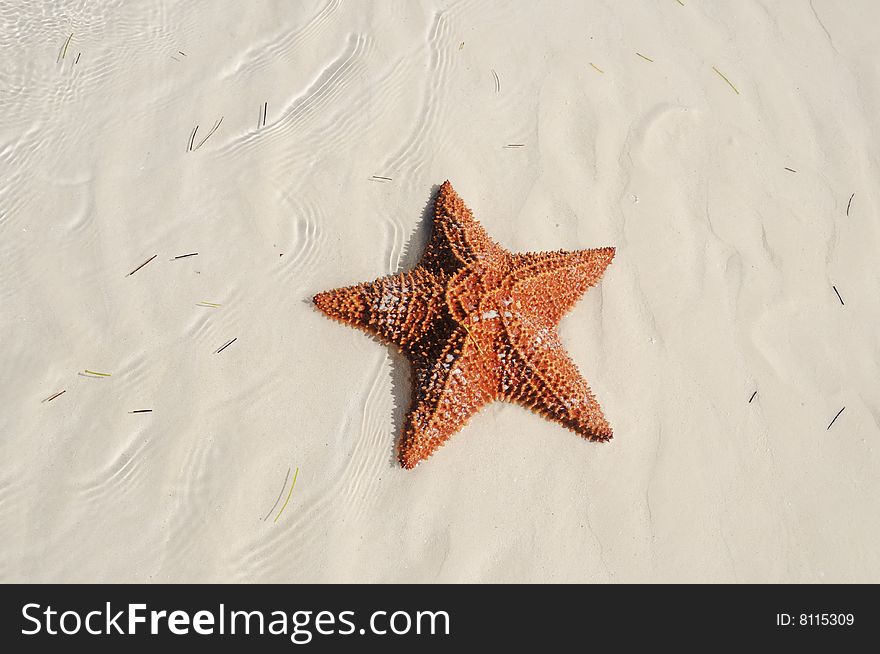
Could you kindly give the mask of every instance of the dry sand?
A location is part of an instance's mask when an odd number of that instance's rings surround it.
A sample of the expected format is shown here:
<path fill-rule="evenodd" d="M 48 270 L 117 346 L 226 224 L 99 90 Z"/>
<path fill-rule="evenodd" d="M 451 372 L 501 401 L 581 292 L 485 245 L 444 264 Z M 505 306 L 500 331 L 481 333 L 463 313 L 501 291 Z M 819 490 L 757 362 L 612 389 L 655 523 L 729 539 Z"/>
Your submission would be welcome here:
<path fill-rule="evenodd" d="M 880 8 L 876 2 L 643 0 L 592 2 L 180 2 L 7 3 L 0 7 L 0 287 L 3 379 L 0 383 L 0 578 L 4 581 L 702 581 L 744 582 L 879 581 L 880 310 L 877 153 L 880 148 Z M 426 237 L 425 206 L 448 177 L 496 241 L 513 251 L 617 246 L 614 264 L 564 321 L 560 333 L 616 430 L 612 443 L 595 445 L 514 405 L 496 404 L 484 410 L 427 463 L 408 472 L 394 462 L 394 444 L 409 394 L 409 373 L 400 357 L 359 332 L 329 321 L 309 305 L 313 293 L 412 266 Z"/>

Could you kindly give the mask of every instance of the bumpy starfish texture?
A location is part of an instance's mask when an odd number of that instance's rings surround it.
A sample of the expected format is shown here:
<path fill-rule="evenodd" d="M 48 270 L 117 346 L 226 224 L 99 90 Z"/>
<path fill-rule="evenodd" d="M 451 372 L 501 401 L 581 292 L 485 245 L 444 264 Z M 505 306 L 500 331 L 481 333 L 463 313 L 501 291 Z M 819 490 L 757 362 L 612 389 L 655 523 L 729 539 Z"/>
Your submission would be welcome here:
<path fill-rule="evenodd" d="M 596 284 L 616 253 L 613 247 L 573 251 L 512 254 L 493 242 L 447 180 L 441 187 L 435 203 L 434 232 L 417 268 L 373 281 L 317 294 L 313 299 L 317 307 L 331 318 L 361 329 L 400 349 L 411 362 L 415 372 L 412 405 L 405 419 L 399 449 L 399 462 L 409 469 L 429 457 L 485 405 L 499 399 L 521 404 L 593 441 L 608 441 L 613 434 L 589 387 L 562 346 L 557 333 L 558 323 L 588 288 Z"/>

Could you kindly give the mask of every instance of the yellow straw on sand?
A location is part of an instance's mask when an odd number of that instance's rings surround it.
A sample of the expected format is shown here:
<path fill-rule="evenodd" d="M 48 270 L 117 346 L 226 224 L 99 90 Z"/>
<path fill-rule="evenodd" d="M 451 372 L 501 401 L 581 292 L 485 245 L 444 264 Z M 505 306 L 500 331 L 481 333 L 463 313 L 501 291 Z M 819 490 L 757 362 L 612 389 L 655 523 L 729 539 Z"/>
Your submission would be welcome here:
<path fill-rule="evenodd" d="M 713 70 L 728 83 L 729 86 L 735 91 L 738 96 L 740 93 L 734 84 L 722 73 L 713 65 Z"/>
<path fill-rule="evenodd" d="M 296 469 L 290 490 L 284 504 L 279 511 L 275 518 L 273 522 L 277 522 L 290 500 L 296 481 L 298 473 L 298 467 Z"/>

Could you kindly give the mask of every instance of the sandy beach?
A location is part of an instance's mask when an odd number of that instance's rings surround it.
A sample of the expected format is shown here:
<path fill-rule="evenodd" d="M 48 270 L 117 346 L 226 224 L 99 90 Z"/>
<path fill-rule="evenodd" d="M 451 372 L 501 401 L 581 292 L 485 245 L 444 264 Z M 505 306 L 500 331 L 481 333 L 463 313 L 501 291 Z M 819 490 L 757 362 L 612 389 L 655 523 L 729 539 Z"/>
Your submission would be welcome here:
<path fill-rule="evenodd" d="M 3 335 L 0 428 L 0 582 L 880 582 L 880 331 L 880 191 L 880 43 L 874 34 L 880 7 L 874 2 L 653 0 L 540 2 L 120 1 L 12 3 L 0 7 L 0 325 Z M 560 324 L 560 338 L 593 390 L 615 432 L 610 443 L 592 443 L 516 405 L 491 403 L 424 464 L 407 471 L 397 463 L 396 447 L 413 380 L 405 358 L 366 335 L 329 320 L 311 304 L 314 294 L 414 267 L 431 232 L 431 201 L 447 178 L 496 242 L 513 252 L 616 247 L 615 261 Z"/>

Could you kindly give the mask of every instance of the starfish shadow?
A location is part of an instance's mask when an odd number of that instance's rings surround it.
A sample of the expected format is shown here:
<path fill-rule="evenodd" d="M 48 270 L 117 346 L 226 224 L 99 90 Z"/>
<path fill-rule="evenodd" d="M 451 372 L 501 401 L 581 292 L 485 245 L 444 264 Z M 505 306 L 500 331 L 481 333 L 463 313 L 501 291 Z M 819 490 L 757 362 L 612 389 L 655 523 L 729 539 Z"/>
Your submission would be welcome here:
<path fill-rule="evenodd" d="M 433 220 L 434 204 L 440 189 L 440 185 L 433 185 L 429 197 L 413 230 L 408 241 L 403 248 L 397 268 L 392 275 L 416 267 L 421 259 L 433 231 Z"/>

